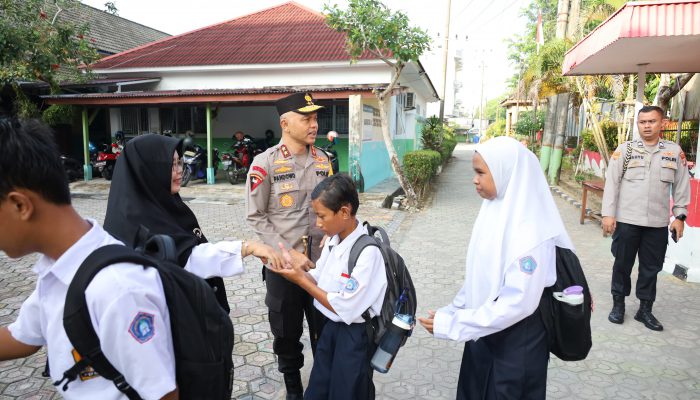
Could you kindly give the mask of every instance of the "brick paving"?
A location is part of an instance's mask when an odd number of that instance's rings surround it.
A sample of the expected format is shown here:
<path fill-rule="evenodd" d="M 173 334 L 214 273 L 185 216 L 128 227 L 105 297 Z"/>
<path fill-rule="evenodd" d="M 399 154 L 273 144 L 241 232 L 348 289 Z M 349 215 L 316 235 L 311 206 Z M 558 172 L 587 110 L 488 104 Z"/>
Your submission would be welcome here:
<path fill-rule="evenodd" d="M 552 358 L 549 369 L 548 398 L 603 399 L 700 399 L 700 299 L 700 285 L 683 282 L 668 274 L 660 274 L 655 312 L 665 327 L 665 332 L 652 332 L 631 318 L 638 305 L 637 299 L 627 298 L 628 315 L 623 326 L 607 323 L 607 314 L 611 305 L 609 283 L 612 260 L 609 249 L 611 239 L 602 237 L 600 227 L 593 221 L 578 225 L 579 210 L 563 199 L 555 197 L 561 213 L 586 271 L 596 304 L 592 322 L 594 346 L 588 358 L 581 362 L 565 362 Z M 472 226 L 481 202 L 471 185 L 471 147 L 460 143 L 455 154 L 435 183 L 435 193 L 429 205 L 422 212 L 414 213 L 379 208 L 381 197 L 375 193 L 362 196 L 359 218 L 387 227 L 394 245 L 404 257 L 412 273 L 419 297 L 419 315 L 449 303 L 463 281 L 465 252 Z M 284 391 L 271 347 L 272 341 L 264 300 L 265 288 L 260 278 L 260 264 L 254 260 L 247 260 L 246 274 L 226 280 L 235 331 L 234 362 L 236 366 L 234 399 L 282 399 Z M 397 358 L 388 374 L 374 373 L 378 399 L 449 399 L 454 398 L 463 345 L 433 338 L 418 327 Z M 244 221 L 243 185 L 193 183 L 181 193 L 195 213 L 210 240 L 249 239 L 255 236 Z M 52 399 L 60 397 L 47 378 L 40 377 L 46 357 L 43 351 L 29 358 L 0 363 L 0 399 Z M 33 291 L 35 279 L 30 269 L 36 255 L 12 261 L 0 253 L 0 324 L 6 325 L 15 319 L 21 303 Z M 82 215 L 103 221 L 108 184 L 100 179 L 87 183 L 79 182 L 72 184 L 75 206 Z M 310 370 L 311 360 L 308 339 L 304 336 L 308 364 L 303 369 L 305 380 Z"/>

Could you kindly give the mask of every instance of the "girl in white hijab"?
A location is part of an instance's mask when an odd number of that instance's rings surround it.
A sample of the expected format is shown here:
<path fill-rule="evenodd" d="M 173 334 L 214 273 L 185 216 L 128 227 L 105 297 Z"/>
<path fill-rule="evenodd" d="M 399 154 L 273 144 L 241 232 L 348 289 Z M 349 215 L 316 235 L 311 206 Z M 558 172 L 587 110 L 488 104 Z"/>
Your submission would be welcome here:
<path fill-rule="evenodd" d="M 477 191 L 484 200 L 474 225 L 467 253 L 465 282 L 451 304 L 418 320 L 434 337 L 466 342 L 458 384 L 457 399 L 544 399 L 546 394 L 546 376 L 549 351 L 546 333 L 538 308 L 544 287 L 553 285 L 556 279 L 555 246 L 573 249 L 536 156 L 520 143 L 509 137 L 497 137 L 477 147 L 473 162 L 475 174 L 473 181 Z"/>

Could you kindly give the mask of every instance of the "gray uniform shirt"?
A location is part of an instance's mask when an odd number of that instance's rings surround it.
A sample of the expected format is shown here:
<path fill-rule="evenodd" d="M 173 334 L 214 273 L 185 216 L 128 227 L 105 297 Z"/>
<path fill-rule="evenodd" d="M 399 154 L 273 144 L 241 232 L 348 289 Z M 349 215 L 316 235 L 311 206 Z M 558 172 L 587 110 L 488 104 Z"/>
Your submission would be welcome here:
<path fill-rule="evenodd" d="M 312 253 L 310 258 L 315 261 L 320 254 L 319 245 L 324 233 L 316 226 L 316 216 L 311 206 L 311 193 L 317 184 L 333 173 L 327 157 L 324 152 L 312 146 L 307 154 L 303 168 L 299 165 L 303 160 L 297 160 L 281 142 L 255 157 L 248 174 L 246 188 L 247 221 L 262 241 L 276 249 L 279 242 L 284 243 L 287 248 L 293 248 L 299 251 L 303 251 L 302 235 L 312 236 Z"/>
<path fill-rule="evenodd" d="M 673 196 L 673 216 L 687 214 L 687 207 L 690 201 L 689 175 L 685 155 L 679 146 L 673 142 L 662 140 L 649 152 L 641 140 L 622 143 L 612 155 L 607 169 L 601 215 L 614 217 L 620 222 L 649 227 L 665 227 L 669 225 L 670 196 Z M 623 165 L 627 150 L 627 143 L 631 143 L 631 154 L 626 173 L 622 179 Z"/>

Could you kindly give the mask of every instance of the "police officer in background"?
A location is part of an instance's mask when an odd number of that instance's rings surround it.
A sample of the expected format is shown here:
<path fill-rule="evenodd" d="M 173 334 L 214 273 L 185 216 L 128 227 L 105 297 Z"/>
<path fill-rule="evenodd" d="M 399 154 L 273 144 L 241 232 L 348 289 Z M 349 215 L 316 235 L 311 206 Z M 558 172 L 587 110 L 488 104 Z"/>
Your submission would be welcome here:
<path fill-rule="evenodd" d="M 323 107 L 315 104 L 309 93 L 296 93 L 276 101 L 276 106 L 279 114 L 282 133 L 281 141 L 255 157 L 249 171 L 246 188 L 247 192 L 247 221 L 263 242 L 276 248 L 280 242 L 287 248 L 293 248 L 301 252 L 309 252 L 308 257 L 315 262 L 319 256 L 323 233 L 316 225 L 316 216 L 311 206 L 311 193 L 317 184 L 333 173 L 326 154 L 313 146 L 318 130 L 317 111 Z M 313 300 L 305 291 L 278 274 L 266 274 L 263 268 L 263 276 L 267 287 L 266 304 L 269 310 L 269 321 L 274 338 L 273 349 L 278 358 L 279 371 L 283 373 L 288 399 L 303 399 L 303 389 L 300 374 L 304 361 L 300 339 L 303 331 L 303 317 L 305 313 L 309 327 L 313 350 L 319 333 L 315 330 Z M 310 238 L 311 245 L 305 246 L 304 236 Z"/>
<path fill-rule="evenodd" d="M 610 322 L 620 324 L 624 322 L 625 305 L 624 301 L 631 291 L 631 271 L 638 254 L 639 264 L 636 294 L 640 301 L 640 307 L 634 318 L 651 330 L 660 331 L 664 329 L 652 313 L 652 306 L 655 300 L 657 275 L 662 269 L 668 242 L 668 230 L 676 241 L 683 237 L 684 224 L 690 199 L 689 176 L 685 155 L 679 146 L 672 142 L 660 139 L 660 133 L 665 123 L 664 112 L 659 106 L 644 106 L 638 114 L 639 139 L 621 144 L 612 155 L 607 171 L 602 208 L 603 234 L 613 234 L 611 250 L 615 260 L 613 267 L 611 290 L 614 304 L 608 318 Z M 672 213 L 675 218 L 669 228 L 669 195 L 674 196 Z"/>

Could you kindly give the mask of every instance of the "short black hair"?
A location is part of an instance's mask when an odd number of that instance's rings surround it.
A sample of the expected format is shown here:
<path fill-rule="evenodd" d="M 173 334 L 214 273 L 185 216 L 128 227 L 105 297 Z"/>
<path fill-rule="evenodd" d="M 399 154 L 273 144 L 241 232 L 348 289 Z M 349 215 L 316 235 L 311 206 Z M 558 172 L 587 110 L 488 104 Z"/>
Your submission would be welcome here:
<path fill-rule="evenodd" d="M 657 112 L 662 116 L 660 117 L 665 118 L 665 111 L 660 107 L 659 106 L 647 105 L 648 106 L 644 106 L 639 110 L 638 115 L 642 113 L 646 113 L 653 112 L 653 111 Z"/>
<path fill-rule="evenodd" d="M 71 204 L 71 200 L 68 181 L 52 131 L 48 126 L 36 120 L 21 120 L 13 118 L 0 118 L 0 200 L 4 200 L 13 189 L 23 188 L 35 192 L 48 201 L 56 204 L 67 205 Z"/>
<path fill-rule="evenodd" d="M 333 174 L 320 182 L 314 189 L 311 195 L 312 200 L 318 200 L 327 208 L 336 213 L 340 210 L 342 206 L 350 204 L 351 208 L 351 215 L 356 215 L 359 205 L 359 199 L 357 190 L 355 185 L 351 178 L 346 174 Z"/>

